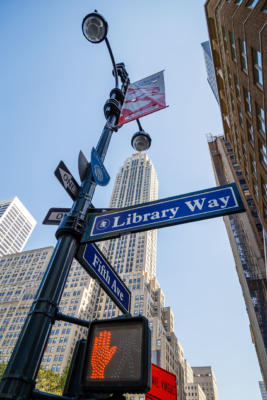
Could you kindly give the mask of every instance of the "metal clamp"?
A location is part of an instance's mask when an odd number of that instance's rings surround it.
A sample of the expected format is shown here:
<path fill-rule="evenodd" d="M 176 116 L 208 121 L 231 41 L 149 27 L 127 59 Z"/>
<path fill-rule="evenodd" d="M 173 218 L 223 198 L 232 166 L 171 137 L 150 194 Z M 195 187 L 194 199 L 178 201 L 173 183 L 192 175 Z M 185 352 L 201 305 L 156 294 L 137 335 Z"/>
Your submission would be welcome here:
<path fill-rule="evenodd" d="M 63 235 L 67 233 L 69 233 L 79 239 L 82 235 L 84 231 L 85 226 L 85 222 L 80 217 L 68 215 L 63 218 L 57 231 L 55 235 L 57 239 Z"/>
<path fill-rule="evenodd" d="M 33 310 L 29 312 L 29 315 L 34 314 L 41 314 L 45 315 L 50 318 L 53 322 L 57 319 L 56 318 L 58 311 L 58 303 L 54 302 L 47 298 L 42 298 L 35 300 L 32 304 Z M 37 307 L 39 306 L 40 308 Z"/>
<path fill-rule="evenodd" d="M 104 113 L 106 120 L 112 114 L 116 116 L 118 120 L 120 113 L 121 108 L 121 104 L 117 99 L 113 98 L 113 99 L 111 98 L 107 100 L 104 106 Z"/>
<path fill-rule="evenodd" d="M 121 89 L 117 88 L 115 88 L 111 90 L 110 94 L 110 98 L 114 98 L 120 102 L 122 104 L 124 100 L 124 96 L 125 97 Z"/>
<path fill-rule="evenodd" d="M 115 88 L 111 90 L 110 95 L 110 99 L 107 100 L 104 106 L 104 112 L 106 119 L 112 114 L 116 116 L 117 120 L 119 119 L 122 103 L 123 105 L 124 98 L 124 94 L 122 90 L 118 88 Z M 116 130 L 116 127 L 115 129 L 113 128 L 112 130 Z"/>

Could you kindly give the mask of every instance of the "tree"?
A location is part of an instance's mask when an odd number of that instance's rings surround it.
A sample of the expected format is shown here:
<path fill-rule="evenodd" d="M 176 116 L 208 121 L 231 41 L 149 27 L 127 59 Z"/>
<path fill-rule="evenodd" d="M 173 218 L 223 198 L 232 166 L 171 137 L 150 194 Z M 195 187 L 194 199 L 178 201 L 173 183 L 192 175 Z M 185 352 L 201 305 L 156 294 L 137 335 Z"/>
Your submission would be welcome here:
<path fill-rule="evenodd" d="M 40 368 L 37 376 L 36 385 L 36 389 L 42 391 L 60 395 L 62 394 L 64 386 L 62 386 L 62 382 L 61 375 L 50 370 L 46 370 L 42 368 Z"/>
<path fill-rule="evenodd" d="M 50 370 L 46 370 L 42 368 L 40 368 L 37 376 L 36 383 L 36 389 L 37 389 L 44 392 L 48 392 L 54 394 L 61 395 L 63 392 L 64 387 L 66 379 L 68 372 L 69 366 L 65 367 L 62 374 L 57 373 L 53 372 Z M 3 363 L 0 363 L 0 379 L 1 379 L 5 370 L 7 364 Z"/>
<path fill-rule="evenodd" d="M 1 379 L 3 375 L 7 365 L 6 363 L 0 363 L 0 379 Z"/>

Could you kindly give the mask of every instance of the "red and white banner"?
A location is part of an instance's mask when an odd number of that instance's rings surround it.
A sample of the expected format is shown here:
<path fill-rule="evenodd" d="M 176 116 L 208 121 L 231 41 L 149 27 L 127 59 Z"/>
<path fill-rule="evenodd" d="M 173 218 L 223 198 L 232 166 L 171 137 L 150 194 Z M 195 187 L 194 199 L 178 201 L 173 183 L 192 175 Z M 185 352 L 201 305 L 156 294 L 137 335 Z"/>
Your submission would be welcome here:
<path fill-rule="evenodd" d="M 163 71 L 157 73 L 129 85 L 126 94 L 125 98 L 118 123 L 118 125 L 122 125 L 129 122 L 142 117 L 146 115 L 162 109 L 166 108 L 165 95 L 165 89 Z"/>

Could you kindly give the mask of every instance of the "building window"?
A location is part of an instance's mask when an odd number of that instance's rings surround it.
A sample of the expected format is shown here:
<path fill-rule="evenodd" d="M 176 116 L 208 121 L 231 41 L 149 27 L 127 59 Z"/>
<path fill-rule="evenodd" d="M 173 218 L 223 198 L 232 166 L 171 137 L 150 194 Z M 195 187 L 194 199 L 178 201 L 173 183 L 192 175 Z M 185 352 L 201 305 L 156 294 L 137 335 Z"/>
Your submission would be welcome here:
<path fill-rule="evenodd" d="M 267 170 L 267 155 L 266 146 L 263 144 L 261 144 L 260 147 L 260 152 L 261 156 L 260 156 L 262 163 Z"/>
<path fill-rule="evenodd" d="M 241 60 L 241 64 L 243 69 L 247 74 L 248 68 L 247 59 L 246 42 L 244 40 L 240 40 L 240 46 Z"/>
<path fill-rule="evenodd" d="M 262 191 L 265 198 L 267 201 L 267 183 L 263 181 L 262 182 Z"/>
<path fill-rule="evenodd" d="M 264 137 L 266 137 L 265 117 L 265 113 L 263 109 L 259 106 L 256 104 L 257 123 L 258 128 Z"/>
<path fill-rule="evenodd" d="M 229 32 L 230 41 L 231 45 L 231 50 L 232 58 L 235 62 L 237 61 L 236 50 L 235 39 L 234 34 L 233 32 Z"/>
<path fill-rule="evenodd" d="M 256 84 L 262 89 L 263 85 L 262 63 L 262 58 L 261 54 L 262 53 L 257 50 L 253 49 L 252 51 L 253 57 L 253 63 L 254 79 Z"/>
<path fill-rule="evenodd" d="M 246 3 L 246 7 L 251 8 L 251 9 L 255 7 L 258 2 L 258 0 L 250 0 Z"/>
<path fill-rule="evenodd" d="M 247 157 L 247 147 L 245 142 L 243 142 L 242 147 L 243 145 L 243 150 L 244 156 L 247 160 L 248 155 Z"/>
<path fill-rule="evenodd" d="M 235 86 L 236 90 L 236 94 L 239 99 L 241 98 L 241 94 L 240 87 L 239 79 L 235 74 L 234 76 Z"/>
<path fill-rule="evenodd" d="M 252 166 L 252 170 L 253 174 L 257 179 L 257 174 L 256 161 L 254 160 L 252 160 L 252 165 L 251 163 Z"/>
<path fill-rule="evenodd" d="M 232 111 L 235 112 L 235 104 L 234 99 L 231 93 L 231 99 Z"/>
<path fill-rule="evenodd" d="M 258 194 L 259 196 L 258 189 L 258 185 L 255 184 L 254 186 L 254 190 L 257 200 L 258 198 Z"/>
<path fill-rule="evenodd" d="M 247 120 L 247 126 L 248 136 L 249 140 L 253 147 L 254 147 L 255 140 L 254 137 L 254 133 L 252 124 L 250 124 Z"/>
<path fill-rule="evenodd" d="M 227 67 L 228 73 L 229 84 L 232 89 L 233 87 L 233 85 L 232 74 L 229 68 L 230 67 Z"/>
<path fill-rule="evenodd" d="M 251 106 L 251 96 L 250 91 L 244 88 L 244 92 L 245 106 L 246 111 L 251 117 L 251 111 L 252 113 Z"/>
<path fill-rule="evenodd" d="M 222 28 L 223 38 L 225 51 L 228 52 L 228 45 L 226 31 L 224 26 L 222 26 Z"/>
<path fill-rule="evenodd" d="M 238 106 L 239 121 L 241 126 L 243 127 L 244 125 L 244 118 L 242 110 L 240 106 Z"/>

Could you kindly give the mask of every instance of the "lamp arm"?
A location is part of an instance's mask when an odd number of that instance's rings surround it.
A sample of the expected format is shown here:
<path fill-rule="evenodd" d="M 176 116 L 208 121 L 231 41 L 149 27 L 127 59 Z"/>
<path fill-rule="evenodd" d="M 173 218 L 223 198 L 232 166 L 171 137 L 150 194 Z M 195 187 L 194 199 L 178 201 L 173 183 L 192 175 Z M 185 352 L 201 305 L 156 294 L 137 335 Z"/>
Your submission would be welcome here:
<path fill-rule="evenodd" d="M 143 129 L 139 119 L 136 119 L 136 121 L 138 125 L 139 131 L 143 131 Z"/>
<path fill-rule="evenodd" d="M 115 79 L 115 87 L 118 88 L 118 74 L 116 66 L 115 61 L 111 47 L 109 42 L 106 36 L 105 41 L 106 45 L 108 49 L 110 56 L 112 62 L 113 68 Z"/>

